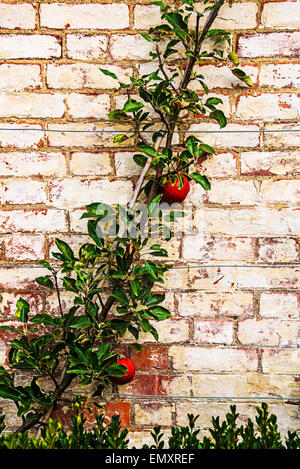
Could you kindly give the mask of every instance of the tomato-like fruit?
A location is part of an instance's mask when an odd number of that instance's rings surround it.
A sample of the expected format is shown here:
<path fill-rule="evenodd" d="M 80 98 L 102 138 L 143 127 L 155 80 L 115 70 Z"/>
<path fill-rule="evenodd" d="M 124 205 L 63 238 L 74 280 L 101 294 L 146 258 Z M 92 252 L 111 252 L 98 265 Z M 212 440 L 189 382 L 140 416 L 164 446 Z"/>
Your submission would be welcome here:
<path fill-rule="evenodd" d="M 183 184 L 181 188 L 178 187 L 180 182 L 177 177 L 175 181 L 173 180 L 168 180 L 166 184 L 160 187 L 160 192 L 163 196 L 162 197 L 161 202 L 165 202 L 169 204 L 180 203 L 184 201 L 190 190 L 190 185 L 189 181 L 186 176 L 180 175 L 183 180 Z"/>
<path fill-rule="evenodd" d="M 112 383 L 119 384 L 124 384 L 129 382 L 134 378 L 135 372 L 135 366 L 133 361 L 129 358 L 119 358 L 117 362 L 120 365 L 124 365 L 127 369 L 127 370 L 123 376 L 121 376 L 117 377 L 113 376 L 109 378 Z"/>

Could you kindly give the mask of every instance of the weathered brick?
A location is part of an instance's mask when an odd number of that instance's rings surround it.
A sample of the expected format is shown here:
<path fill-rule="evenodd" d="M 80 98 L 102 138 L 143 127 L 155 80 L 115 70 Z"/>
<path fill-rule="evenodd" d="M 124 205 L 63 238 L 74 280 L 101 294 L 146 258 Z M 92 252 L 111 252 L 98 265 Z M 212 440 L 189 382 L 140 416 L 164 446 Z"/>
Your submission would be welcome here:
<path fill-rule="evenodd" d="M 300 180 L 278 180 L 276 181 L 263 181 L 261 185 L 261 189 L 260 191 L 263 201 L 270 203 L 283 202 L 289 203 L 290 206 L 299 203 L 300 187 Z"/>
<path fill-rule="evenodd" d="M 35 29 L 35 10 L 33 5 L 29 3 L 13 4 L 6 3 L 0 5 L 0 28 L 7 29 Z"/>
<path fill-rule="evenodd" d="M 242 95 L 238 98 L 236 106 L 237 107 L 236 114 L 237 117 L 244 120 L 256 120 L 273 121 L 276 119 L 295 119 L 299 115 L 300 105 L 300 97 L 295 93 L 282 93 L 278 94 L 262 93 L 252 94 Z"/>
<path fill-rule="evenodd" d="M 189 320 L 185 319 L 179 319 L 171 318 L 160 322 L 154 321 L 150 321 L 157 331 L 159 336 L 159 341 L 161 344 L 184 343 L 188 342 L 190 337 L 190 324 Z M 146 342 L 152 343 L 156 342 L 155 338 L 151 334 L 147 332 L 141 332 L 139 339 L 142 342 L 148 343 Z M 125 334 L 125 339 L 131 342 L 134 341 L 132 334 Z"/>
<path fill-rule="evenodd" d="M 16 308 L 16 304 L 20 296 L 30 304 L 30 314 L 38 314 L 43 312 L 43 297 L 41 293 L 37 292 L 27 292 L 21 291 L 23 292 L 4 292 L 0 293 L 1 322 L 3 320 L 11 319 L 11 320 L 15 319 Z"/>
<path fill-rule="evenodd" d="M 47 202 L 46 187 L 46 183 L 39 181 L 27 179 L 23 179 L 12 179 L 4 181 L 4 204 L 34 204 L 45 203 Z"/>
<path fill-rule="evenodd" d="M 20 93 L 16 94 L 10 93 L 0 93 L 0 117 L 17 117 L 21 118 L 26 117 L 40 117 L 44 118 L 49 117 L 62 117 L 65 112 L 64 100 L 62 95 L 42 94 L 30 94 Z"/>
<path fill-rule="evenodd" d="M 72 152 L 70 160 L 70 169 L 72 174 L 77 175 L 88 175 L 101 176 L 111 174 L 113 170 L 110 160 L 109 154 L 105 152 L 94 152 L 96 153 L 88 152 Z"/>
<path fill-rule="evenodd" d="M 7 176 L 64 176 L 66 172 L 66 165 L 65 154 L 59 152 L 55 153 L 37 152 L 4 152 L 0 154 L 0 176 Z"/>
<path fill-rule="evenodd" d="M 113 59 L 118 60 L 136 61 L 137 60 L 148 60 L 150 52 L 155 50 L 151 43 L 145 40 L 142 36 L 136 35 L 112 35 L 110 41 L 110 49 Z"/>
<path fill-rule="evenodd" d="M 95 193 L 97 196 L 98 200 L 104 203 L 118 203 L 123 204 L 128 202 L 132 191 L 132 183 L 129 181 L 110 181 L 102 179 L 100 180 L 89 180 L 91 179 L 81 180 L 73 178 L 50 183 L 49 192 L 49 200 L 54 207 L 65 208 L 65 207 L 78 208 L 86 205 L 87 204 L 95 202 Z"/>
<path fill-rule="evenodd" d="M 220 129 L 219 124 L 200 123 L 202 124 L 192 124 L 189 129 L 189 135 L 194 135 L 203 141 L 209 142 L 210 145 L 214 147 L 228 148 L 243 147 L 258 147 L 260 142 L 259 132 L 258 134 L 259 126 L 254 124 L 250 125 L 231 123 L 227 125 L 225 129 Z"/>
<path fill-rule="evenodd" d="M 239 260 L 244 261 L 253 261 L 255 257 L 254 250 L 254 240 L 251 238 L 241 238 L 209 236 L 204 237 L 201 232 L 200 235 L 186 236 L 184 237 L 182 245 L 182 258 L 188 260 L 209 261 L 213 260 L 222 261 L 235 261 Z"/>
<path fill-rule="evenodd" d="M 102 59 L 106 57 L 107 48 L 108 44 L 108 37 L 105 35 L 67 34 L 66 41 L 67 57 L 71 59 L 86 60 L 93 60 Z"/>
<path fill-rule="evenodd" d="M 300 29 L 300 6 L 298 2 L 287 1 L 283 2 L 267 2 L 263 4 L 263 7 L 261 19 L 261 23 L 263 27 L 269 27 L 279 29 Z"/>
<path fill-rule="evenodd" d="M 300 319 L 300 296 L 296 293 L 281 292 L 279 293 L 262 293 L 260 296 L 260 301 L 259 306 L 260 316 L 264 318 L 273 318 L 271 317 L 282 319 Z"/>
<path fill-rule="evenodd" d="M 107 119 L 110 107 L 110 99 L 109 95 L 89 95 L 77 93 L 72 93 L 66 96 L 66 101 L 67 105 L 70 116 L 74 118 L 84 118 Z"/>
<path fill-rule="evenodd" d="M 131 350 L 130 357 L 135 363 L 136 369 L 141 370 L 166 370 L 169 368 L 168 357 L 168 348 L 163 346 L 145 346 L 142 351 Z"/>
<path fill-rule="evenodd" d="M 99 89 L 115 89 L 118 85 L 116 80 L 102 73 L 99 69 L 99 67 L 106 69 L 116 74 L 121 82 L 125 83 L 129 83 L 129 78 L 132 74 L 132 70 L 131 68 L 112 65 L 103 66 L 95 64 L 87 63 L 61 64 L 54 64 L 56 63 L 47 65 L 47 83 L 48 87 L 57 89 L 61 88 L 74 89 L 84 89 L 88 88 Z"/>
<path fill-rule="evenodd" d="M 257 6 L 254 2 L 250 2 L 240 3 L 236 3 L 231 5 L 225 4 L 221 7 L 220 12 L 214 23 L 214 28 L 221 29 L 229 30 L 242 29 L 254 29 L 257 25 Z M 207 7 L 200 2 L 196 4 L 197 6 L 197 11 L 202 12 Z M 207 19 L 208 13 L 204 13 L 204 16 L 200 20 L 200 24 L 203 25 Z M 193 20 L 192 24 L 195 24 L 195 16 L 193 16 L 192 19 Z"/>
<path fill-rule="evenodd" d="M 36 282 L 36 277 L 42 275 L 46 275 L 46 269 L 38 269 L 27 267 L 18 267 L 16 266 L 12 268 L 0 268 L 0 288 L 4 290 L 6 289 L 29 290 L 35 289 L 37 290 L 40 288 Z"/>
<path fill-rule="evenodd" d="M 238 289 L 266 289 L 287 288 L 292 290 L 299 288 L 300 278 L 300 269 L 297 267 L 261 267 L 258 265 L 254 267 L 236 267 L 232 266 L 226 267 L 215 267 L 211 268 L 207 267 L 197 268 L 190 270 L 190 282 L 194 289 L 213 289 L 222 290 L 234 287 Z"/>
<path fill-rule="evenodd" d="M 219 65 L 210 64 L 208 65 L 195 65 L 195 71 L 200 74 L 204 76 L 204 80 L 207 85 L 210 89 L 227 89 L 238 88 L 242 87 L 243 88 L 247 87 L 247 85 L 237 78 L 232 72 L 230 68 L 226 65 L 221 64 Z M 254 65 L 242 64 L 241 67 L 246 74 L 251 77 L 254 87 L 257 83 L 258 79 L 258 67 Z M 202 91 L 203 90 L 201 84 L 194 80 L 188 87 L 195 90 Z"/>
<path fill-rule="evenodd" d="M 196 292 L 187 292 L 183 295 L 179 294 L 177 299 L 178 303 L 178 311 L 180 316 L 195 317 L 244 317 L 253 316 L 254 310 L 253 299 L 254 301 L 253 293 L 247 292 L 220 292 L 198 291 Z"/>
<path fill-rule="evenodd" d="M 195 216 L 195 226 L 199 232 L 210 234 L 223 234 L 231 236 L 257 236 L 295 235 L 299 234 L 300 227 L 299 212 L 298 208 L 289 208 L 275 209 L 257 206 L 252 209 L 224 210 L 220 208 L 198 209 Z"/>
<path fill-rule="evenodd" d="M 129 427 L 131 419 L 130 418 L 130 404 L 131 403 L 122 401 L 123 402 L 112 401 L 105 403 L 105 414 L 110 420 L 113 415 L 114 415 L 118 414 L 120 419 L 121 425 L 121 426 L 125 427 Z"/>
<path fill-rule="evenodd" d="M 238 339 L 242 345 L 271 346 L 290 346 L 294 347 L 299 346 L 299 339 L 300 325 L 298 321 L 286 321 L 275 319 L 263 319 L 259 320 L 255 319 L 246 319 L 238 323 Z"/>
<path fill-rule="evenodd" d="M 211 190 L 207 194 L 208 202 L 214 203 L 218 203 L 224 205 L 236 204 L 247 205 L 254 205 L 258 202 L 258 197 L 257 190 L 253 181 L 237 181 L 233 179 L 224 181 L 215 181 L 212 183 Z"/>
<path fill-rule="evenodd" d="M 257 371 L 258 364 L 257 349 L 236 348 L 222 347 L 208 348 L 193 346 L 179 346 L 175 345 L 169 348 L 169 355 L 173 360 L 173 364 L 174 370 L 187 372 L 188 371 L 217 372 L 234 372 Z"/>
<path fill-rule="evenodd" d="M 234 339 L 234 322 L 230 320 L 216 319 L 211 320 L 201 319 L 194 319 L 194 337 L 193 341 L 197 344 L 220 344 L 229 345 L 233 343 Z"/>
<path fill-rule="evenodd" d="M 264 373 L 279 374 L 299 374 L 300 370 L 300 350 L 290 349 L 286 349 L 262 349 L 262 368 Z"/>
<path fill-rule="evenodd" d="M 300 173 L 300 152 L 296 151 L 288 151 L 258 152 L 253 152 L 244 152 L 240 153 L 241 171 L 242 175 L 264 175 L 268 176 L 275 175 L 295 175 Z"/>
<path fill-rule="evenodd" d="M 55 36 L 39 34 L 31 35 L 22 35 L 17 34 L 13 35 L 1 35 L 0 40 L 0 59 L 48 59 L 61 57 L 61 45 L 59 39 Z"/>
<path fill-rule="evenodd" d="M 199 172 L 203 171 L 207 176 L 208 178 L 213 177 L 226 177 L 231 176 L 233 177 L 237 175 L 237 155 L 233 152 L 216 152 L 216 153 L 204 161 L 201 162 L 201 159 L 199 159 L 198 164 L 199 168 Z"/>
<path fill-rule="evenodd" d="M 59 147 L 77 147 L 92 148 L 101 146 L 110 147 L 115 147 L 116 145 L 113 141 L 115 134 L 118 133 L 122 134 L 128 130 L 128 127 L 117 125 L 113 126 L 108 124 L 80 123 L 59 124 L 50 123 L 48 126 L 49 131 L 48 136 L 49 145 Z M 134 143 L 132 137 L 117 146 L 126 146 Z"/>
<path fill-rule="evenodd" d="M 0 91 L 18 91 L 36 89 L 40 89 L 42 85 L 41 70 L 40 65 L 24 64 L 4 64 L 6 63 L 0 65 Z"/>
<path fill-rule="evenodd" d="M 7 148 L 37 148 L 42 145 L 44 145 L 43 137 L 42 126 L 38 124 L 28 124 L 26 123 L 22 124 L 16 123 L 12 124 L 2 123 L 0 133 L 0 147 Z"/>
<path fill-rule="evenodd" d="M 258 260 L 265 262 L 287 262 L 285 263 L 297 261 L 299 257 L 299 249 L 298 244 L 296 239 L 290 238 L 258 238 Z"/>
<path fill-rule="evenodd" d="M 135 424 L 139 426 L 147 425 L 151 425 L 152 427 L 156 425 L 161 425 L 168 426 L 172 425 L 172 415 L 173 405 L 168 403 L 155 400 L 151 402 L 144 401 L 134 405 L 135 419 Z"/>
<path fill-rule="evenodd" d="M 282 148 L 291 147 L 300 147 L 300 132 L 298 131 L 299 127 L 299 123 L 281 123 L 279 124 L 266 124 L 265 127 L 266 133 L 265 131 L 263 139 L 265 145 L 272 147 L 273 150 L 282 150 Z"/>
<path fill-rule="evenodd" d="M 27 261 L 45 259 L 45 238 L 41 235 L 6 235 L 4 240 L 5 254 L 5 259 L 14 261 L 21 260 L 27 260 Z"/>
<path fill-rule="evenodd" d="M 14 210 L 1 210 L 0 215 L 0 233 L 32 232 L 36 233 L 51 232 L 62 232 L 67 231 L 66 213 L 62 210 L 44 209 L 18 209 Z"/>
<path fill-rule="evenodd" d="M 300 63 L 262 63 L 261 65 L 259 77 L 260 85 L 263 87 L 281 88 L 284 87 L 288 88 L 291 87 L 300 87 Z"/>
<path fill-rule="evenodd" d="M 254 58 L 263 57 L 298 57 L 300 50 L 300 32 L 296 31 L 291 32 L 274 32 L 250 34 L 241 34 L 238 38 L 238 47 L 237 52 L 240 57 Z"/>
<path fill-rule="evenodd" d="M 137 152 L 117 152 L 114 157 L 115 161 L 116 173 L 116 175 L 120 177 L 129 176 L 134 176 L 139 175 L 140 171 L 140 167 L 134 162 L 133 157 L 136 153 Z"/>

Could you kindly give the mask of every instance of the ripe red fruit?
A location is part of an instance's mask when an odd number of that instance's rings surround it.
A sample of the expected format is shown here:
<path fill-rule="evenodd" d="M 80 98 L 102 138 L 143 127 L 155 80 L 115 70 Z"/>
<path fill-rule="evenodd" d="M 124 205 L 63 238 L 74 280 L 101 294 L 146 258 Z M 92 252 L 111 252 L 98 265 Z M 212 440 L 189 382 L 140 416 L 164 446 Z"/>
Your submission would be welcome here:
<path fill-rule="evenodd" d="M 180 183 L 179 177 L 174 180 L 168 180 L 166 184 L 160 187 L 160 191 L 163 195 L 161 201 L 170 204 L 183 202 L 190 190 L 190 185 L 189 181 L 186 176 L 180 175 L 183 180 L 183 184 L 181 188 L 178 187 Z"/>
<path fill-rule="evenodd" d="M 134 378 L 135 372 L 135 366 L 133 361 L 129 358 L 119 358 L 117 363 L 126 367 L 128 369 L 127 370 L 123 376 L 117 377 L 113 376 L 109 378 L 112 383 L 119 384 L 124 384 L 129 382 Z"/>

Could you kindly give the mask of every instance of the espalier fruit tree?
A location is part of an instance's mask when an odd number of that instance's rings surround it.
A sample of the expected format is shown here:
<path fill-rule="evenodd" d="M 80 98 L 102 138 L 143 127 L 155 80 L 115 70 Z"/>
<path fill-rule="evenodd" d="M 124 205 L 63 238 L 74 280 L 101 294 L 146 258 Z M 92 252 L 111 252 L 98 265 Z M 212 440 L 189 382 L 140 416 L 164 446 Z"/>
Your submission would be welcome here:
<path fill-rule="evenodd" d="M 129 371 L 119 360 L 118 344 L 121 337 L 133 336 L 133 345 L 140 350 L 139 337 L 140 331 L 152 334 L 155 339 L 159 339 L 155 323 L 170 317 L 170 312 L 162 305 L 165 295 L 157 292 L 157 285 L 164 283 L 164 275 L 171 266 L 162 262 L 167 256 L 167 251 L 143 232 L 140 214 L 136 207 L 141 197 L 144 201 L 148 217 L 159 221 L 151 229 L 167 239 L 171 236 L 170 224 L 185 214 L 179 210 L 162 211 L 160 201 L 182 202 L 188 193 L 190 182 L 199 184 L 206 190 L 210 190 L 210 182 L 204 174 L 199 173 L 198 161 L 216 152 L 210 145 L 191 135 L 178 143 L 173 143 L 174 132 L 185 129 L 185 124 L 194 119 L 208 118 L 218 122 L 221 128 L 226 127 L 226 117 L 219 107 L 222 102 L 219 97 L 207 96 L 209 91 L 197 65 L 211 60 L 225 63 L 241 81 L 251 87 L 251 80 L 238 66 L 238 57 L 231 49 L 231 36 L 226 30 L 212 28 L 224 1 L 212 3 L 188 0 L 171 2 L 155 1 L 150 3 L 160 7 L 162 23 L 142 35 L 152 46 L 150 57 L 153 67 L 149 74 L 130 78 L 130 84 L 120 82 L 115 74 L 105 68 L 100 70 L 119 82 L 118 93 L 124 94 L 127 99 L 122 109 L 115 109 L 108 115 L 112 123 L 130 124 L 131 134 L 119 133 L 113 138 L 116 144 L 134 138 L 137 151 L 133 158 L 142 170 L 128 206 L 110 206 L 100 202 L 88 205 L 82 217 L 87 218 L 87 226 L 90 242 L 81 246 L 77 256 L 66 242 L 56 239 L 55 266 L 46 261 L 39 261 L 48 270 L 48 274 L 35 280 L 41 287 L 57 294 L 59 314 L 32 314 L 26 300 L 19 298 L 16 307 L 16 319 L 20 325 L 0 327 L 15 333 L 10 345 L 7 365 L 0 368 L 0 397 L 14 401 L 20 425 L 15 432 L 22 432 L 45 425 L 59 402 L 65 400 L 66 392 L 75 383 L 91 387 L 97 396 L 112 382 L 116 382 Z M 75 294 L 72 308 L 63 308 L 61 298 L 62 290 Z M 27 386 L 18 377 L 18 372 L 29 376 Z M 107 225 L 115 228 L 104 235 L 104 229 Z"/>

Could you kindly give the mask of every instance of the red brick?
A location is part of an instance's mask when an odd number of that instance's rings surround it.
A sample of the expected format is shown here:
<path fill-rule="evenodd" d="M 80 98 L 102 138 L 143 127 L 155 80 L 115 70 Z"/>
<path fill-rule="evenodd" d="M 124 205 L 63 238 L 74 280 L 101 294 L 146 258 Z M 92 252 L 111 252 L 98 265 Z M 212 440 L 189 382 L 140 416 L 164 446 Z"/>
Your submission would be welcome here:
<path fill-rule="evenodd" d="M 111 417 L 116 414 L 119 414 L 120 419 L 122 427 L 126 427 L 130 426 L 130 403 L 128 402 L 112 401 L 106 403 L 105 408 L 105 413 L 108 418 L 112 418 Z"/>
<path fill-rule="evenodd" d="M 152 346 L 145 346 L 142 351 L 139 352 L 133 349 L 130 354 L 131 359 L 134 361 L 137 370 L 164 370 L 168 369 L 169 365 L 168 360 L 168 347 Z"/>

